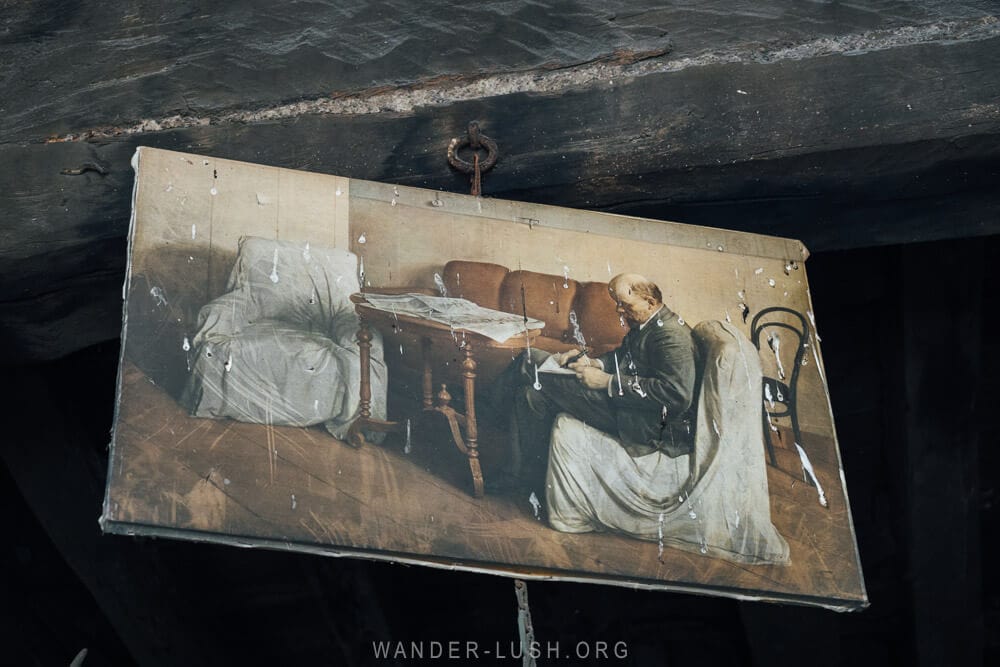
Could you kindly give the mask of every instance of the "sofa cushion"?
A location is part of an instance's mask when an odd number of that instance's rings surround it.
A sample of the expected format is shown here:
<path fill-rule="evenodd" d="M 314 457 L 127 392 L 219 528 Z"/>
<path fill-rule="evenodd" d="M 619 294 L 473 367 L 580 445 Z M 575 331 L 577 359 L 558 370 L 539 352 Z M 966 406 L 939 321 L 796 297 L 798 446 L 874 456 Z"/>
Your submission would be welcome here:
<path fill-rule="evenodd" d="M 589 347 L 595 352 L 603 353 L 618 346 L 627 332 L 626 328 L 622 327 L 619 316 L 616 311 L 616 304 L 609 294 L 607 283 L 587 282 L 579 285 L 573 308 L 582 333 Z"/>
<path fill-rule="evenodd" d="M 483 307 L 500 310 L 500 288 L 503 280 L 509 272 L 508 268 L 500 265 L 484 262 L 453 260 L 446 264 L 443 271 L 443 280 L 449 296 L 467 299 Z"/>
<path fill-rule="evenodd" d="M 500 292 L 500 310 L 520 315 L 526 309 L 528 316 L 542 320 L 546 323 L 541 335 L 568 341 L 569 315 L 578 284 L 574 279 L 567 280 L 560 276 L 520 270 L 510 272 L 503 281 Z M 522 305 L 522 285 L 524 302 Z"/>

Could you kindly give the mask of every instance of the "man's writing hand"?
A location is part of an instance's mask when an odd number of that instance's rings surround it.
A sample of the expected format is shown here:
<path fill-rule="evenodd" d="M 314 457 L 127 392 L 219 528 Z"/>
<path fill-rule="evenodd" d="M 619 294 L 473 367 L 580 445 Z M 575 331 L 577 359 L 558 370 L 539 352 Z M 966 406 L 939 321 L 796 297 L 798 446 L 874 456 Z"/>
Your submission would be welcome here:
<path fill-rule="evenodd" d="M 553 355 L 554 360 L 561 366 L 565 366 L 567 363 L 569 361 L 581 353 L 578 349 L 572 349 L 565 352 L 557 353 Z"/>
<path fill-rule="evenodd" d="M 594 389 L 601 389 L 606 388 L 611 380 L 612 376 L 605 372 L 594 366 L 587 365 L 575 368 L 577 377 L 587 388 Z"/>

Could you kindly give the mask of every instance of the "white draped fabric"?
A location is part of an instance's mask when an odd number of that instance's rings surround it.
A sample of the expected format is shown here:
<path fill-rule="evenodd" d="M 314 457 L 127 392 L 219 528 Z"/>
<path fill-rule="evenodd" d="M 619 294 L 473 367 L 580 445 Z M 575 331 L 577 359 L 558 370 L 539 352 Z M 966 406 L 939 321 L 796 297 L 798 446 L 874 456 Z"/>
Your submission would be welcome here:
<path fill-rule="evenodd" d="M 357 257 L 344 249 L 317 247 L 304 243 L 247 237 L 241 240 L 239 254 L 229 280 L 227 292 L 207 305 L 199 312 L 199 329 L 192 342 L 190 376 L 182 400 L 194 416 L 232 419 L 254 423 L 301 426 L 323 423 L 331 434 L 342 439 L 358 411 L 360 396 L 360 358 L 356 336 L 359 322 L 349 295 L 360 290 Z M 383 359 L 381 337 L 373 331 L 372 352 L 372 414 L 377 418 L 385 417 L 387 376 Z"/>
<path fill-rule="evenodd" d="M 660 452 L 632 459 L 616 439 L 564 414 L 558 416 L 553 430 L 546 488 L 550 525 L 563 532 L 610 531 L 743 563 L 787 563 L 789 558 L 788 545 L 771 522 L 761 414 L 762 373 L 757 351 L 743 334 L 730 323 L 707 321 L 695 326 L 694 333 L 701 350 L 704 367 L 698 399 L 695 447 L 693 454 L 672 458 Z"/>

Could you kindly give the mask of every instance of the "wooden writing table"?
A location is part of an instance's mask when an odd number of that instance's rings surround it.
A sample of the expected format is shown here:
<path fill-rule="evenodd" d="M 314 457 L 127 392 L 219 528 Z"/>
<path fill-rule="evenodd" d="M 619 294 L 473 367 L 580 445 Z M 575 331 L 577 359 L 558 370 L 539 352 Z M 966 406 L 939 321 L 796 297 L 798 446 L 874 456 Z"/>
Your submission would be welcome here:
<path fill-rule="evenodd" d="M 542 329 L 529 329 L 503 342 L 499 342 L 481 334 L 427 319 L 378 309 L 366 301 L 364 294 L 353 294 L 351 298 L 359 318 L 358 340 L 360 357 L 360 405 L 359 416 L 352 424 L 347 435 L 347 442 L 354 447 L 362 447 L 366 442 L 364 431 L 385 432 L 401 432 L 406 428 L 405 422 L 374 419 L 371 415 L 371 391 L 370 368 L 372 327 L 382 332 L 397 331 L 403 325 L 420 338 L 422 354 L 422 411 L 427 412 L 438 412 L 447 419 L 453 441 L 457 448 L 467 456 L 473 483 L 474 496 L 478 498 L 484 495 L 484 484 L 478 449 L 478 434 L 475 405 L 476 351 L 487 348 L 512 350 L 526 348 L 539 334 Z M 451 397 L 444 382 L 435 396 L 434 387 L 431 348 L 435 343 L 458 347 L 463 352 L 462 370 L 465 399 L 465 413 L 459 412 L 450 405 Z"/>

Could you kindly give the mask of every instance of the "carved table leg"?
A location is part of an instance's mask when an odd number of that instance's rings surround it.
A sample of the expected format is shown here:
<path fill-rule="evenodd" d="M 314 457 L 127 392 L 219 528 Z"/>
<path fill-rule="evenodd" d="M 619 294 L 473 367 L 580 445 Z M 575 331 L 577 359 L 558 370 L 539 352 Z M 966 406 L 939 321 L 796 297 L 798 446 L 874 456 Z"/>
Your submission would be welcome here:
<path fill-rule="evenodd" d="M 433 398 L 433 375 L 431 357 L 431 341 L 427 338 L 422 338 L 422 352 L 423 370 L 422 383 L 423 401 L 422 405 L 424 410 L 430 410 L 434 408 Z"/>
<path fill-rule="evenodd" d="M 478 435 L 475 404 L 475 383 L 477 364 L 474 357 L 471 344 L 467 343 L 464 349 L 465 358 L 462 364 L 463 368 L 466 409 L 465 408 L 466 442 L 470 470 L 472 477 L 475 497 L 480 498 L 484 496 L 484 484 L 479 457 L 478 446 Z"/>
<path fill-rule="evenodd" d="M 370 359 L 372 334 L 364 318 L 360 318 L 357 338 L 359 345 L 360 369 L 360 395 L 359 416 L 352 424 L 348 432 L 347 441 L 350 445 L 360 448 L 366 443 L 361 429 L 368 424 L 371 418 L 371 400 Z"/>

